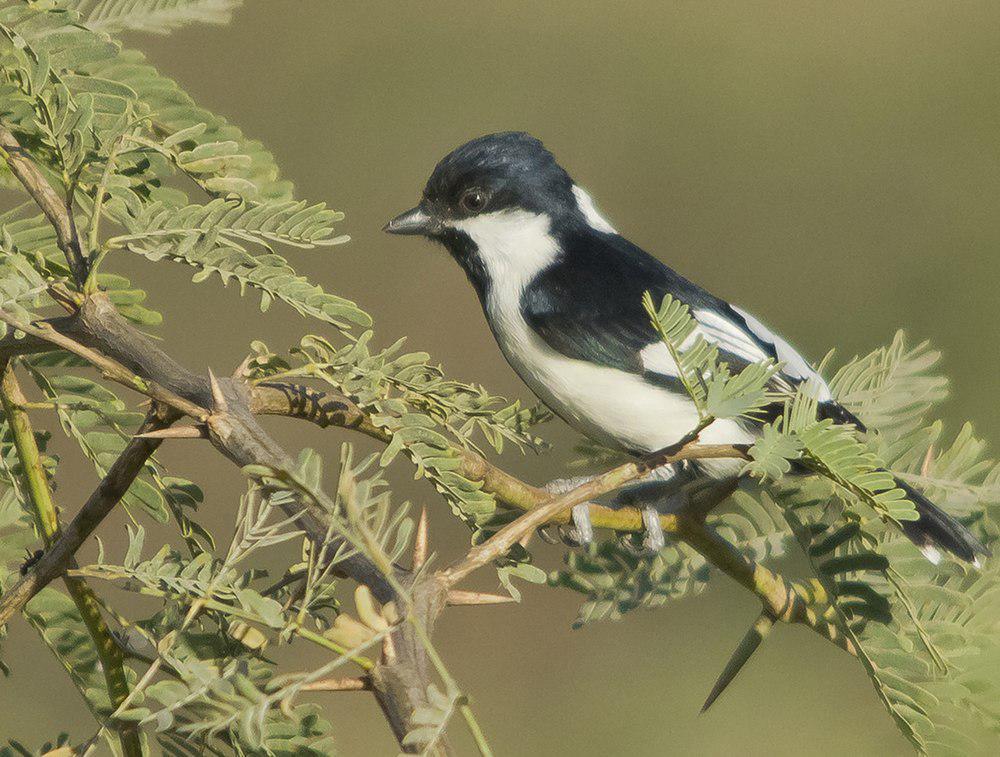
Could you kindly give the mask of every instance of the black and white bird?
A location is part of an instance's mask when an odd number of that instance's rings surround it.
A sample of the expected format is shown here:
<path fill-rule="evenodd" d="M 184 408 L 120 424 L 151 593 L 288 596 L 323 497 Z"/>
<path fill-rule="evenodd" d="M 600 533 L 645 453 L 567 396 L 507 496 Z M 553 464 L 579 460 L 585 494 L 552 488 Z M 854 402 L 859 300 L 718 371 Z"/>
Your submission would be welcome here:
<path fill-rule="evenodd" d="M 657 303 L 667 294 L 688 305 L 702 335 L 719 346 L 720 358 L 733 367 L 771 359 L 783 365 L 776 379 L 789 389 L 809 380 L 818 396 L 820 415 L 865 429 L 857 418 L 834 401 L 824 379 L 787 342 L 749 313 L 703 290 L 625 238 L 600 214 L 589 194 L 576 184 L 540 141 L 524 133 L 506 132 L 479 137 L 455 149 L 438 163 L 427 183 L 420 204 L 392 219 L 384 228 L 388 233 L 422 235 L 442 244 L 465 271 L 477 293 L 491 329 L 506 360 L 544 404 L 572 426 L 598 443 L 641 456 L 662 449 L 677 441 L 699 423 L 696 408 L 680 382 L 674 360 L 653 329 L 641 303 L 647 290 Z M 921 517 L 904 524 L 904 533 L 936 563 L 942 548 L 969 562 L 988 551 L 969 530 L 904 482 L 898 481 Z M 713 421 L 699 436 L 703 443 L 752 444 L 760 426 L 744 418 Z M 706 460 L 689 467 L 684 474 L 728 480 L 740 474 L 740 461 Z M 647 544 L 662 546 L 658 520 L 646 513 Z M 573 512 L 580 534 L 589 534 L 584 507 Z"/>

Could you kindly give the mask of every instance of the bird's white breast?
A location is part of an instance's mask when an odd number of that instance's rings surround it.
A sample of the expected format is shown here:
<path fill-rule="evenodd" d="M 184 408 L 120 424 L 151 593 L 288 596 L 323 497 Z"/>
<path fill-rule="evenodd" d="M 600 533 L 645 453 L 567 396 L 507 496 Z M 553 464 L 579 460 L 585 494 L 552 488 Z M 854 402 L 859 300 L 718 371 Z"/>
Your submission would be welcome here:
<path fill-rule="evenodd" d="M 521 296 L 528 284 L 558 257 L 558 243 L 551 235 L 548 217 L 518 210 L 493 213 L 452 223 L 467 234 L 476 245 L 489 279 L 485 305 L 490 326 L 506 359 L 522 379 L 547 406 L 581 432 L 606 445 L 651 452 L 673 443 L 697 425 L 698 416 L 690 399 L 651 384 L 638 375 L 561 355 L 546 344 L 527 324 L 521 312 Z M 701 435 L 705 443 L 747 443 L 753 439 L 742 427 L 732 421 L 717 421 Z"/>

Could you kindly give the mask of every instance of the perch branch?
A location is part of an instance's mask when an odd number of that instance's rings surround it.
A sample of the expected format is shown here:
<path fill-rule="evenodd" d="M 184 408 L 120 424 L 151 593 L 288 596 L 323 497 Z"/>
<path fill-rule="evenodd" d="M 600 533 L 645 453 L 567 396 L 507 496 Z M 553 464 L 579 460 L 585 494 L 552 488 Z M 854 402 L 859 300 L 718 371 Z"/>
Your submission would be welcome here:
<path fill-rule="evenodd" d="M 704 521 L 702 512 L 686 512 L 660 515 L 663 530 L 681 539 L 742 586 L 756 595 L 769 615 L 782 622 L 804 624 L 824 638 L 852 654 L 856 654 L 853 645 L 836 624 L 825 619 L 822 612 L 814 612 L 811 608 L 828 604 L 829 599 L 820 587 L 807 587 L 786 581 L 779 575 L 750 559 L 711 529 Z M 277 415 L 308 420 L 322 427 L 340 427 L 352 429 L 385 443 L 390 442 L 390 436 L 381 428 L 372 424 L 362 409 L 348 397 L 289 382 L 262 382 L 252 387 L 250 404 L 255 413 Z M 471 450 L 457 448 L 452 451 L 460 460 L 459 472 L 468 479 L 481 483 L 484 489 L 496 497 L 498 504 L 508 509 L 530 511 L 554 500 L 551 493 L 518 479 Z M 594 526 L 622 532 L 638 532 L 643 530 L 642 515 L 637 509 L 629 507 L 616 510 L 592 504 L 590 510 Z M 570 517 L 564 509 L 549 516 L 548 523 L 567 523 Z M 731 455 L 742 450 L 716 448 L 712 452 Z M 691 445 L 682 455 L 707 445 Z M 564 507 L 562 503 L 551 510 Z M 640 466 L 641 462 L 626 465 Z"/>

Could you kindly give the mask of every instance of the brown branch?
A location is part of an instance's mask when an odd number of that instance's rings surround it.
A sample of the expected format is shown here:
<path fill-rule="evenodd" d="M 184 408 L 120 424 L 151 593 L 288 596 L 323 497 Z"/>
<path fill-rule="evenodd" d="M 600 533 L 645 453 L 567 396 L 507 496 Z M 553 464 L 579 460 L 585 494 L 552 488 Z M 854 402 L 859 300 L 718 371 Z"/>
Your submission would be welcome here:
<path fill-rule="evenodd" d="M 101 371 L 103 377 L 144 394 L 153 399 L 168 405 L 203 422 L 208 416 L 208 411 L 155 381 L 138 376 L 117 361 L 86 346 L 65 334 L 55 330 L 49 322 L 36 325 L 22 323 L 12 315 L 0 310 L 0 320 L 17 330 L 34 337 L 51 343 L 84 359 Z"/>
<path fill-rule="evenodd" d="M 56 350 L 57 346 L 45 340 L 32 336 L 26 335 L 19 337 L 10 334 L 0 340 L 0 361 L 22 355 L 36 354 Z"/>
<path fill-rule="evenodd" d="M 161 442 L 155 439 L 133 439 L 128 444 L 81 509 L 55 542 L 25 576 L 0 597 L 0 625 L 7 623 L 36 594 L 49 583 L 63 573 L 77 551 L 121 499 Z M 154 430 L 166 427 L 180 416 L 174 411 L 168 409 L 158 414 L 153 412 L 142 426 L 142 430 Z"/>
<path fill-rule="evenodd" d="M 72 218 L 68 211 L 66 202 L 62 200 L 32 160 L 29 153 L 21 147 L 14 134 L 6 127 L 0 124 L 0 151 L 14 176 L 19 180 L 38 205 L 55 230 L 58 245 L 65 255 L 68 265 L 78 285 L 82 285 L 87 278 L 88 268 Z"/>

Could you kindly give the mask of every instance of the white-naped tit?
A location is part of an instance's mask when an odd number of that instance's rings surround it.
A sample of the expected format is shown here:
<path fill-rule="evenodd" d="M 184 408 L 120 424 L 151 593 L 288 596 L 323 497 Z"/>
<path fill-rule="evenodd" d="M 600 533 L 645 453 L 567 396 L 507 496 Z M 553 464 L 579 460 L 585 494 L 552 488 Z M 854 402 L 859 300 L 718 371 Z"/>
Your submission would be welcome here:
<path fill-rule="evenodd" d="M 506 360 L 543 403 L 569 424 L 601 444 L 642 456 L 663 449 L 679 440 L 699 423 L 696 407 L 680 381 L 674 359 L 653 328 L 641 300 L 647 290 L 658 304 L 667 293 L 688 306 L 702 336 L 718 346 L 721 360 L 736 367 L 770 359 L 783 366 L 773 381 L 787 391 L 808 380 L 817 394 L 819 416 L 865 429 L 860 420 L 833 399 L 827 384 L 797 351 L 748 312 L 715 296 L 691 282 L 621 235 L 599 212 L 589 194 L 577 185 L 539 140 L 525 133 L 505 132 L 478 137 L 453 150 L 437 164 L 416 207 L 393 218 L 383 229 L 392 234 L 422 235 L 442 244 L 466 273 L 478 295 L 487 320 Z M 935 563 L 942 548 L 969 562 L 990 553 L 970 531 L 905 482 L 895 481 L 915 506 L 920 519 L 903 523 L 903 532 Z M 761 421 L 741 418 L 717 420 L 700 432 L 700 442 L 720 444 L 753 444 Z M 739 475 L 742 463 L 734 460 L 701 460 L 683 468 L 684 475 L 729 480 Z M 585 507 L 573 511 L 579 534 L 589 534 Z M 662 532 L 646 536 L 652 547 L 662 546 Z M 645 516 L 646 529 L 657 530 L 659 519 Z M 659 478 L 680 477 L 680 466 Z"/>

